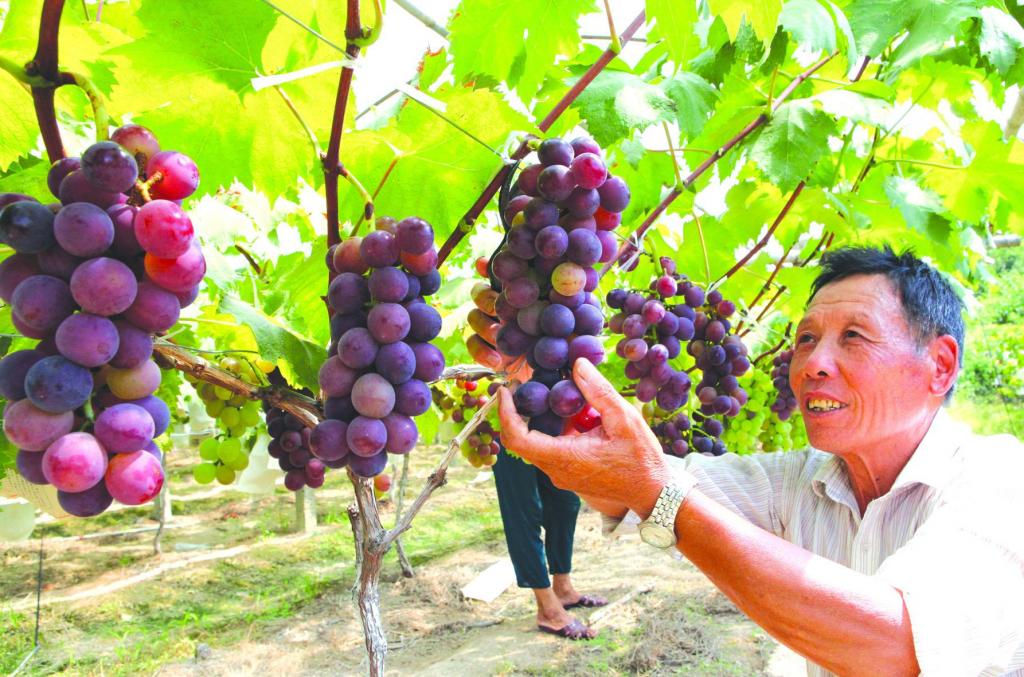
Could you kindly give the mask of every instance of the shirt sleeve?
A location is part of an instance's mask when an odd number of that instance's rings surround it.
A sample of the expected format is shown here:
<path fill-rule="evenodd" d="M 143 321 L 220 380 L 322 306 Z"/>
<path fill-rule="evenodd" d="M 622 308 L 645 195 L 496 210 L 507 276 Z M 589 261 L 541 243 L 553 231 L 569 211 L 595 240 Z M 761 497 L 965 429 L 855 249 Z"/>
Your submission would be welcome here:
<path fill-rule="evenodd" d="M 681 479 L 689 473 L 697 480 L 696 489 L 751 523 L 776 535 L 782 536 L 785 528 L 788 498 L 806 460 L 806 452 L 771 453 L 742 456 L 731 453 L 716 457 L 710 457 L 699 454 L 690 454 L 683 458 L 669 456 L 665 457 L 674 477 Z M 604 535 L 618 536 L 635 531 L 640 518 L 631 511 L 621 519 L 603 516 L 603 530 Z"/>
<path fill-rule="evenodd" d="M 908 543 L 884 561 L 876 574 L 901 592 L 910 618 L 916 654 L 923 676 L 946 676 L 1024 674 L 1024 535 L 1019 522 L 1024 506 L 1021 498 L 994 489 L 982 498 L 974 494 L 972 500 L 952 501 L 939 506 Z"/>

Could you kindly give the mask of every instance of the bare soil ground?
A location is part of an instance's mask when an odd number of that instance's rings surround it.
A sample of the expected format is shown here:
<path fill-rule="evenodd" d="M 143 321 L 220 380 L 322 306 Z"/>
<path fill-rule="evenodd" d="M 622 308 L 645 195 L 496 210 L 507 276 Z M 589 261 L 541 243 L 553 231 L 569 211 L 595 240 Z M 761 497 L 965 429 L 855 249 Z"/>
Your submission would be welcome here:
<path fill-rule="evenodd" d="M 352 579 L 351 532 L 340 514 L 352 491 L 341 477 L 318 492 L 322 526 L 310 537 L 291 535 L 292 497 L 280 494 L 253 501 L 233 491 L 175 505 L 174 528 L 164 534 L 164 555 L 152 556 L 151 533 L 79 541 L 67 535 L 152 525 L 148 512 L 130 513 L 90 527 L 64 523 L 47 535 L 42 648 L 23 674 L 206 676 L 365 675 L 367 667 L 361 628 L 349 590 Z M 464 598 L 460 589 L 493 563 L 507 557 L 492 484 L 466 465 L 452 467 L 449 485 L 436 493 L 405 539 L 417 576 L 404 580 L 392 554 L 386 563 L 381 584 L 382 610 L 389 642 L 388 673 L 399 675 L 592 675 L 596 674 L 803 675 L 802 663 L 779 668 L 777 644 L 733 607 L 692 565 L 653 551 L 633 537 L 612 542 L 600 536 L 598 515 L 584 511 L 578 522 L 573 577 L 579 590 L 603 595 L 614 601 L 633 595 L 610 611 L 582 610 L 580 618 L 597 617 L 598 639 L 576 643 L 537 632 L 532 594 L 512 586 L 490 604 Z M 0 634 L 21 641 L 0 641 L 5 666 L 28 650 L 33 620 L 36 554 L 30 544 L 4 549 L 0 577 Z M 180 473 L 177 496 L 204 493 Z M 413 470 L 424 477 L 431 461 L 425 453 Z"/>

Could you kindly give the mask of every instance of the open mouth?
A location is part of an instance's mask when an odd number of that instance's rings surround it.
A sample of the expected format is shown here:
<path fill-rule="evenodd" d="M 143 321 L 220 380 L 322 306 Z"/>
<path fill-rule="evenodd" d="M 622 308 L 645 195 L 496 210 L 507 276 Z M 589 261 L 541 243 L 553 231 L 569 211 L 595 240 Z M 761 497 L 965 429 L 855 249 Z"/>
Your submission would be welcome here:
<path fill-rule="evenodd" d="M 807 410 L 816 413 L 825 413 L 845 408 L 847 405 L 844 404 L 835 400 L 824 398 L 812 398 L 807 401 Z"/>

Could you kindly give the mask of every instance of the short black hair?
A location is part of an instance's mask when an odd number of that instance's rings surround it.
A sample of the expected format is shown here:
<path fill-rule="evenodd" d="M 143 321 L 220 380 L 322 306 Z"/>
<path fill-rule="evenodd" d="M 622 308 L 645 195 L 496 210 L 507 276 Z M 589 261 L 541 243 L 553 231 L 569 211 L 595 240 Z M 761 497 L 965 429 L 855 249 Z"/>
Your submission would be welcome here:
<path fill-rule="evenodd" d="M 882 274 L 890 281 L 899 294 L 905 319 L 920 348 L 937 336 L 950 335 L 956 340 L 959 350 L 959 363 L 962 368 L 964 355 L 965 325 L 963 317 L 964 304 L 948 280 L 932 266 L 918 258 L 908 249 L 897 255 L 888 244 L 881 249 L 866 247 L 844 247 L 826 253 L 821 259 L 820 272 L 812 284 L 808 304 L 824 286 L 855 275 L 866 274 Z M 947 401 L 953 396 L 952 386 L 946 396 Z"/>

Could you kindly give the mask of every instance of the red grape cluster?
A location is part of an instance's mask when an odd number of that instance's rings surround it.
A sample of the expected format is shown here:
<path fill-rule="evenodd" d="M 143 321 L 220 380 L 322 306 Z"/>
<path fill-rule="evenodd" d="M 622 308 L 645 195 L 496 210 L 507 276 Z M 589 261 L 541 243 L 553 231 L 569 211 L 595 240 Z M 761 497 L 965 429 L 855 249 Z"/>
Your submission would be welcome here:
<path fill-rule="evenodd" d="M 267 429 L 272 439 L 268 447 L 269 455 L 278 460 L 279 467 L 285 472 L 284 484 L 287 489 L 294 492 L 307 486 L 315 489 L 323 485 L 327 468 L 342 468 L 347 464 L 344 454 L 331 459 L 314 456 L 312 451 L 314 444 L 314 430 L 307 427 L 294 415 L 277 408 L 268 408 L 266 412 Z"/>
<path fill-rule="evenodd" d="M 790 385 L 789 372 L 793 355 L 793 349 L 788 349 L 775 356 L 773 360 L 773 368 L 770 374 L 773 384 L 777 391 L 776 399 L 770 407 L 771 411 L 777 414 L 779 420 L 786 421 L 791 417 L 798 404 L 797 399 Z"/>
<path fill-rule="evenodd" d="M 648 293 L 615 289 L 607 294 L 607 306 L 620 311 L 609 320 L 609 329 L 624 336 L 616 346 L 616 353 L 627 360 L 626 377 L 636 381 L 635 396 L 643 403 L 653 402 L 670 416 L 654 426 L 668 453 L 683 456 L 693 447 L 701 453 L 721 454 L 726 450 L 720 439 L 724 424 L 714 416 L 737 416 L 748 396 L 736 379 L 751 368 L 746 347 L 738 336 L 729 334 L 735 305 L 722 297 L 718 289 L 707 292 L 677 272 L 674 261 L 662 256 L 663 275 L 652 282 Z M 694 368 L 701 372 L 701 380 L 694 386 L 688 372 L 675 368 L 670 362 L 681 355 L 684 341 L 687 354 L 694 358 Z M 685 414 L 670 415 L 687 403 L 692 390 L 700 403 L 690 417 Z M 682 303 L 669 303 L 672 297 L 681 297 Z"/>
<path fill-rule="evenodd" d="M 605 323 L 600 303 L 593 293 L 600 279 L 593 265 L 613 259 L 618 245 L 612 231 L 620 224 L 622 211 L 629 204 L 629 189 L 622 179 L 609 174 L 599 146 L 591 139 L 580 137 L 570 143 L 556 137 L 542 141 L 537 150 L 539 163 L 525 167 L 516 179 L 520 193 L 503 206 L 503 215 L 511 224 L 505 243 L 490 263 L 491 273 L 502 288 L 494 309 L 502 325 L 496 336 L 497 349 L 508 356 L 524 356 L 534 371 L 532 378 L 517 389 L 514 398 L 518 413 L 530 418 L 529 427 L 552 436 L 562 433 L 565 419 L 574 417 L 587 407 L 583 396 L 571 379 L 570 368 L 579 357 L 597 364 L 604 360 L 604 348 L 599 337 Z"/>
<path fill-rule="evenodd" d="M 423 414 L 431 404 L 431 392 L 427 383 L 440 378 L 446 364 L 442 352 L 430 342 L 439 334 L 442 322 L 439 312 L 423 300 L 438 291 L 441 283 L 432 225 L 415 216 L 398 221 L 388 218 L 377 219 L 377 229 L 363 237 L 354 237 L 338 244 L 330 260 L 337 274 L 328 289 L 328 303 L 335 312 L 331 320 L 332 343 L 318 377 L 323 396 L 325 420 L 313 431 L 310 450 L 324 461 L 345 459 L 354 473 L 365 478 L 380 474 L 387 465 L 387 453 L 406 454 L 417 444 L 419 433 L 413 417 Z"/>
<path fill-rule="evenodd" d="M 161 381 L 160 369 L 152 359 L 153 337 L 175 325 L 181 308 L 195 300 L 206 266 L 190 220 L 179 204 L 196 190 L 199 178 L 195 162 L 177 151 L 161 151 L 156 137 L 144 127 L 129 125 L 116 129 L 110 140 L 93 144 L 79 157 L 61 159 L 48 170 L 48 187 L 61 202 L 45 205 L 26 195 L 0 194 L 0 240 L 16 252 L 0 263 L 0 298 L 11 305 L 13 324 L 23 336 L 40 341 L 33 349 L 16 351 L 0 361 L 0 394 L 10 401 L 4 411 L 4 430 L 9 440 L 19 447 L 16 466 L 27 481 L 56 486 L 60 505 L 70 514 L 85 517 L 100 514 L 115 500 L 130 506 L 148 502 L 158 493 L 164 481 L 159 452 L 152 441 L 169 425 L 169 407 L 154 394 Z"/>

